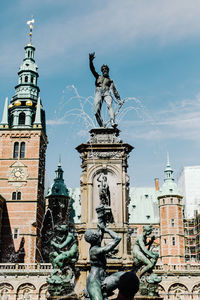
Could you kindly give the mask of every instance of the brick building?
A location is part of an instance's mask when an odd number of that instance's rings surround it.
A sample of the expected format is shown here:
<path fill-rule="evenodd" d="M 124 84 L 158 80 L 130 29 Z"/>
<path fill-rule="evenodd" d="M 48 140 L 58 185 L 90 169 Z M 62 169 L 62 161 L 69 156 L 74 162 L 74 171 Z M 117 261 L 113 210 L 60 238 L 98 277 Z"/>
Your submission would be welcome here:
<path fill-rule="evenodd" d="M 38 77 L 37 66 L 34 59 L 35 47 L 31 44 L 25 45 L 25 57 L 18 73 L 18 83 L 15 88 L 15 93 L 8 106 L 8 99 L 6 97 L 0 131 L 0 136 L 1 140 L 0 147 L 0 180 L 1 194 L 5 199 L 5 205 L 2 220 L 1 251 L 1 262 L 17 261 L 27 263 L 32 263 L 40 260 L 39 249 L 40 245 L 39 234 L 44 213 L 44 184 L 45 162 L 45 156 L 47 140 L 45 125 L 45 115 L 39 95 L 39 88 L 37 84 Z"/>

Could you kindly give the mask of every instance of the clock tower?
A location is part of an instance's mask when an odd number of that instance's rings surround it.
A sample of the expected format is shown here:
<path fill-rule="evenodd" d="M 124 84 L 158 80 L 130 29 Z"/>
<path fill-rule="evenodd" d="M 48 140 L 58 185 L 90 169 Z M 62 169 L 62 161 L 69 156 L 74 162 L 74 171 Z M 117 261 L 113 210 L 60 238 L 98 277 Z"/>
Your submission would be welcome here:
<path fill-rule="evenodd" d="M 44 213 L 44 186 L 45 164 L 45 157 L 47 142 L 45 118 L 45 114 L 39 94 L 39 88 L 37 82 L 39 77 L 34 57 L 35 49 L 31 41 L 25 47 L 25 57 L 18 73 L 18 83 L 15 88 L 15 94 L 10 101 L 6 98 L 4 107 L 2 120 L 0 126 L 0 188 L 1 194 L 5 199 L 5 203 L 2 223 L 0 256 L 2 262 L 36 263 L 40 261 L 40 245 L 39 234 Z"/>

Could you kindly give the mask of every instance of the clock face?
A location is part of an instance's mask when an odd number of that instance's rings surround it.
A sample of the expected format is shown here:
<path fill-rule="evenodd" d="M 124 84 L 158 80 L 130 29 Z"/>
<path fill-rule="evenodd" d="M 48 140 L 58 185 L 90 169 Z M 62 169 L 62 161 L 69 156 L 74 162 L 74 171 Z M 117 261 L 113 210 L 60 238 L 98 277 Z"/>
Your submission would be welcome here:
<path fill-rule="evenodd" d="M 12 170 L 12 176 L 16 179 L 14 180 L 19 180 L 23 179 L 25 174 L 24 175 L 24 171 L 20 168 L 16 168 Z"/>

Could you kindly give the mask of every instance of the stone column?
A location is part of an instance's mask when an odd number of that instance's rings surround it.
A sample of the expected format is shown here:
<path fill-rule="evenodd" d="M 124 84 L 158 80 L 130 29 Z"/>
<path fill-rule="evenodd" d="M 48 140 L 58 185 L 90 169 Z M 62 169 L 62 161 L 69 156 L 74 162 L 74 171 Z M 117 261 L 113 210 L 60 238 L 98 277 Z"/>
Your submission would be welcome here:
<path fill-rule="evenodd" d="M 82 225 L 86 228 L 97 228 L 97 217 L 96 208 L 100 205 L 99 192 L 99 183 L 98 179 L 101 174 L 106 175 L 110 193 L 110 204 L 114 220 L 114 222 L 108 226 L 120 234 L 122 238 L 122 240 L 119 246 L 119 251 L 118 256 L 123 257 L 127 255 L 127 243 L 126 238 L 128 218 L 128 206 L 129 184 L 129 177 L 127 173 L 129 153 L 132 151 L 133 147 L 127 143 L 123 143 L 119 136 L 119 130 L 112 128 L 98 128 L 90 130 L 90 138 L 87 143 L 79 145 L 76 149 L 80 154 L 82 161 L 82 172 L 80 181 L 81 189 L 81 219 Z M 81 244 L 86 243 L 82 239 Z M 80 248 L 83 249 L 84 245 Z"/>

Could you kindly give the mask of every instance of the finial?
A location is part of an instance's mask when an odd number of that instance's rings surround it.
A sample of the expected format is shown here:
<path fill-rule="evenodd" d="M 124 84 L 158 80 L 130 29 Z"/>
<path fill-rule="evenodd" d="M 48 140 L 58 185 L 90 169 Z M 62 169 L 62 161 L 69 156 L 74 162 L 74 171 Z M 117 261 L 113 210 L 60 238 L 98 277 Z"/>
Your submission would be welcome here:
<path fill-rule="evenodd" d="M 167 166 L 170 166 L 169 156 L 169 152 L 167 152 Z"/>
<path fill-rule="evenodd" d="M 61 154 L 59 154 L 59 158 L 58 167 L 61 167 Z"/>
<path fill-rule="evenodd" d="M 32 31 L 34 26 L 33 25 L 35 21 L 34 20 L 33 16 L 32 15 L 32 19 L 28 21 L 27 22 L 28 27 L 29 25 L 30 30 L 29 34 L 30 38 L 30 45 L 32 42 Z"/>

